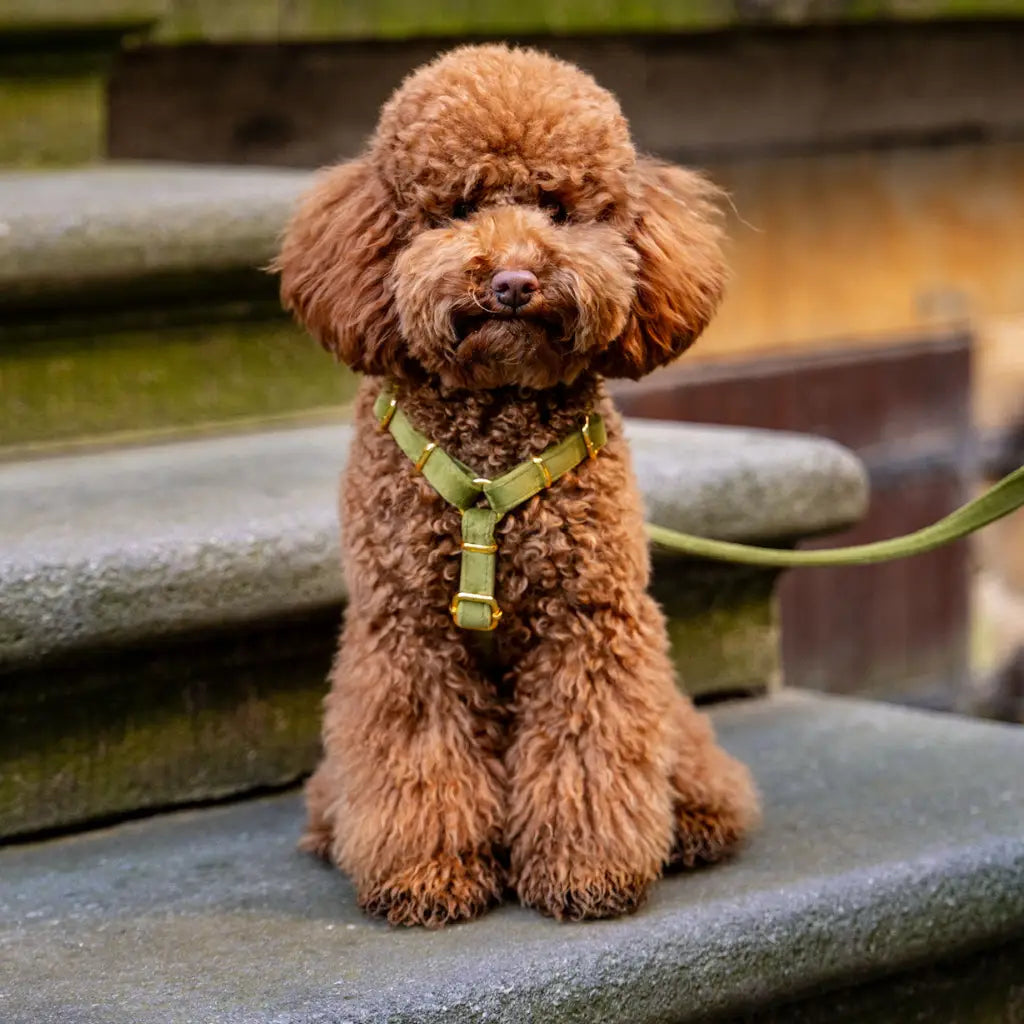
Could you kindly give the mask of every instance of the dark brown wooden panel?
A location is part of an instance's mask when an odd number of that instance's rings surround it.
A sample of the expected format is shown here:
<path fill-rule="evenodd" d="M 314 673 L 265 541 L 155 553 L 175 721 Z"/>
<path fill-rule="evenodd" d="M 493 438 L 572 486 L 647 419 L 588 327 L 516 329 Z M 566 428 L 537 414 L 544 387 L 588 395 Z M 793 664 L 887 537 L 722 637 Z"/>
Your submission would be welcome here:
<path fill-rule="evenodd" d="M 793 30 L 757 30 L 650 37 L 596 36 L 585 38 L 546 37 L 526 40 L 582 65 L 620 97 L 639 148 L 685 162 L 714 162 L 769 154 L 830 151 L 1022 137 L 1024 133 L 1024 60 L 1024 23 L 871 25 Z M 176 47 L 140 46 L 119 56 L 110 85 L 109 152 L 114 157 L 315 166 L 355 153 L 374 126 L 380 104 L 411 69 L 464 39 L 370 43 L 193 45 Z"/>
<path fill-rule="evenodd" d="M 857 451 L 868 467 L 872 486 L 871 508 L 864 522 L 844 534 L 821 539 L 816 546 L 860 543 L 910 532 L 943 516 L 965 500 L 971 474 L 970 339 L 961 334 L 927 340 L 689 369 L 684 362 L 638 383 L 615 385 L 616 401 L 631 416 L 812 432 L 833 438 Z M 868 567 L 801 570 L 787 574 L 781 585 L 784 665 L 788 684 L 836 692 L 869 694 L 951 708 L 967 676 L 969 560 L 964 542 L 916 558 Z"/>

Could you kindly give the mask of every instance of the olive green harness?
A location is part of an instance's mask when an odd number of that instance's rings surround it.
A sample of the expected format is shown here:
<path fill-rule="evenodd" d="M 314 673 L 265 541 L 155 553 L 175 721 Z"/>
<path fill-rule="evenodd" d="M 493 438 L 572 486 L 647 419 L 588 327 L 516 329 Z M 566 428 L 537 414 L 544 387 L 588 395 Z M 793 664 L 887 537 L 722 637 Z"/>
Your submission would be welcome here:
<path fill-rule="evenodd" d="M 399 447 L 436 491 L 462 513 L 460 585 L 449 606 L 454 622 L 461 628 L 484 631 L 494 630 L 503 614 L 495 598 L 495 527 L 506 514 L 546 488 L 587 459 L 595 459 L 607 438 L 603 421 L 596 413 L 586 416 L 580 428 L 538 456 L 524 462 L 493 481 L 474 474 L 471 469 L 449 455 L 415 429 L 399 407 L 393 392 L 385 387 L 373 407 L 381 429 L 390 431 Z M 712 540 L 647 523 L 647 533 L 656 546 L 684 555 L 768 567 L 789 567 L 870 564 L 922 553 L 961 538 L 1024 506 L 1024 467 L 1020 467 L 975 499 L 934 524 L 916 532 L 888 540 L 842 548 L 794 551 Z M 477 507 L 481 496 L 488 507 Z"/>
<path fill-rule="evenodd" d="M 494 630 L 501 618 L 502 612 L 495 598 L 496 552 L 495 528 L 507 513 L 550 486 L 558 479 L 587 459 L 594 459 L 606 441 L 606 430 L 599 414 L 585 416 L 581 427 L 557 444 L 493 480 L 479 476 L 463 463 L 449 455 L 416 429 L 398 406 L 395 394 L 387 387 L 377 398 L 374 409 L 380 429 L 389 431 L 397 444 L 438 494 L 461 511 L 461 564 L 459 589 L 451 601 L 450 610 L 454 622 L 461 628 L 482 631 Z M 488 507 L 477 507 L 482 496 Z"/>

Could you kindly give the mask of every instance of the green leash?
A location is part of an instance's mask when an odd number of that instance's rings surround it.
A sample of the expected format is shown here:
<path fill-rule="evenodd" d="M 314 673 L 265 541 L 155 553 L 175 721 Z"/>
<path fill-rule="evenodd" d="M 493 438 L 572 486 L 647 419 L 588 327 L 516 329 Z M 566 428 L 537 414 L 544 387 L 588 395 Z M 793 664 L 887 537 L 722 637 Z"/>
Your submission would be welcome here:
<path fill-rule="evenodd" d="M 759 566 L 784 567 L 859 565 L 882 562 L 923 553 L 963 537 L 1021 508 L 1024 504 L 1024 465 L 1005 477 L 983 494 L 932 525 L 903 536 L 887 540 L 840 548 L 794 551 L 707 539 L 652 524 L 645 524 L 648 534 L 656 547 L 689 556 Z"/>
<path fill-rule="evenodd" d="M 447 454 L 412 425 L 389 388 L 384 389 L 375 401 L 374 410 L 380 430 L 386 430 L 435 490 L 462 513 L 460 585 L 449 606 L 452 617 L 458 627 L 482 632 L 495 629 L 503 614 L 495 596 L 496 552 L 495 528 L 504 516 L 587 459 L 594 459 L 606 441 L 606 430 L 599 415 L 588 415 L 579 429 L 558 443 L 494 480 L 476 476 L 470 467 Z M 709 539 L 646 523 L 647 533 L 656 547 L 692 557 L 767 567 L 835 566 L 869 564 L 920 554 L 963 537 L 1024 506 L 1024 467 L 1018 468 L 980 496 L 931 526 L 894 539 L 840 548 L 793 551 Z"/>

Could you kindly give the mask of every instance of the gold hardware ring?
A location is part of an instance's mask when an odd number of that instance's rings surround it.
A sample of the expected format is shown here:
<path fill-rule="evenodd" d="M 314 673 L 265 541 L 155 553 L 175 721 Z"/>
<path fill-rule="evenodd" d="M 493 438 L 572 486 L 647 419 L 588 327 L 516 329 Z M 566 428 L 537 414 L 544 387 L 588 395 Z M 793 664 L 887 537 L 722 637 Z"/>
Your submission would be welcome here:
<path fill-rule="evenodd" d="M 453 619 L 456 619 L 458 608 L 461 602 L 466 601 L 487 605 L 492 611 L 490 624 L 486 626 L 461 626 L 465 628 L 478 631 L 491 631 L 495 629 L 502 616 L 502 611 L 493 596 L 476 594 L 467 592 L 459 592 L 453 597 L 449 609 Z M 456 625 L 460 624 L 456 620 Z"/>
<path fill-rule="evenodd" d="M 530 460 L 540 471 L 543 483 L 545 489 L 550 488 L 553 482 L 551 474 L 541 457 L 535 456 Z"/>
<path fill-rule="evenodd" d="M 595 447 L 590 436 L 589 429 L 590 425 L 589 421 L 591 417 L 587 414 L 581 427 L 581 431 L 590 460 L 596 459 L 599 449 Z"/>
<path fill-rule="evenodd" d="M 488 545 L 475 544 L 470 542 L 461 541 L 461 550 L 477 553 L 488 554 L 493 554 L 497 552 L 498 548 L 496 543 L 492 543 Z"/>
<path fill-rule="evenodd" d="M 378 421 L 378 429 L 382 432 L 386 431 L 395 413 L 397 406 L 397 397 L 391 397 L 388 407 Z"/>
<path fill-rule="evenodd" d="M 415 471 L 420 474 L 431 454 L 435 451 L 437 446 L 434 442 L 428 442 L 423 448 L 421 453 L 415 463 Z"/>

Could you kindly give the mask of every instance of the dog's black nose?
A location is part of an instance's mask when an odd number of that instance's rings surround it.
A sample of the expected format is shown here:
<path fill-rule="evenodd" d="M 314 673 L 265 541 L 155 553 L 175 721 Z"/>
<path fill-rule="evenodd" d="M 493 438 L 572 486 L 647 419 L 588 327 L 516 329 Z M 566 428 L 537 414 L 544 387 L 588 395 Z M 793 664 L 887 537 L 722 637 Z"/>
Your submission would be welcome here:
<path fill-rule="evenodd" d="M 502 270 L 495 274 L 491 281 L 491 288 L 498 302 L 503 305 L 515 309 L 528 303 L 532 295 L 539 287 L 539 282 L 533 273 L 523 270 Z"/>

